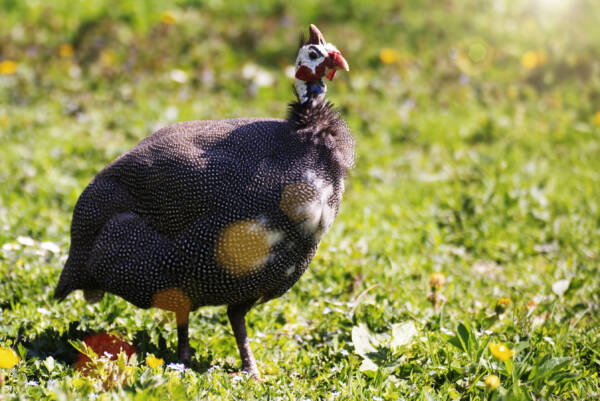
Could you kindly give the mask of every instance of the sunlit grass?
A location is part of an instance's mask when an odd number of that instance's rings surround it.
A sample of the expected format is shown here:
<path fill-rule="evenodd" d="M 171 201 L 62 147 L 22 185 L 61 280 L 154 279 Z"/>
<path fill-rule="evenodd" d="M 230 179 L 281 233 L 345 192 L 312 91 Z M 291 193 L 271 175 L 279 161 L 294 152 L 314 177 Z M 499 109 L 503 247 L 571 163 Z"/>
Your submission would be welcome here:
<path fill-rule="evenodd" d="M 327 400 L 466 399 L 597 399 L 600 337 L 598 330 L 600 222 L 600 80 L 599 8 L 592 0 L 575 0 L 552 4 L 542 1 L 465 1 L 301 2 L 264 1 L 240 6 L 227 2 L 77 2 L 58 0 L 51 2 L 3 2 L 0 11 L 0 331 L 0 398 L 92 398 L 189 399 L 323 399 Z M 204 308 L 192 314 L 191 344 L 195 351 L 191 370 L 177 365 L 175 317 L 157 310 L 142 311 L 109 294 L 98 305 L 87 305 L 79 293 L 58 305 L 50 298 L 68 250 L 71 213 L 78 196 L 97 171 L 154 130 L 175 121 L 252 116 L 284 117 L 292 83 L 285 71 L 294 61 L 298 33 L 313 21 L 344 54 L 352 69 L 329 84 L 329 97 L 343 113 L 356 138 L 357 167 L 351 172 L 340 213 L 307 273 L 288 295 L 251 310 L 248 320 L 252 346 L 265 382 L 254 382 L 235 374 L 241 364 L 223 307 Z M 137 349 L 135 362 L 99 356 L 90 375 L 76 371 L 77 348 L 90 333 L 112 332 Z M 102 394 L 111 373 L 110 393 Z"/>

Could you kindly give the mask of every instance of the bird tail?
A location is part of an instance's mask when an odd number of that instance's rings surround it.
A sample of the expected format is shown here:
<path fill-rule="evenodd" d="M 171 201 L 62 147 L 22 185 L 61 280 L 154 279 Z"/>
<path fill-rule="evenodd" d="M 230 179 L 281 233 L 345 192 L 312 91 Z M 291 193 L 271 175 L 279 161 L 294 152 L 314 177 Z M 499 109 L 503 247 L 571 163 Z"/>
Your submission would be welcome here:
<path fill-rule="evenodd" d="M 59 282 L 54 291 L 53 297 L 59 301 L 57 302 L 62 302 L 74 289 L 70 287 L 66 279 L 62 278 L 64 277 L 61 273 L 61 279 L 60 277 Z"/>
<path fill-rule="evenodd" d="M 87 276 L 77 263 L 72 262 L 70 257 L 65 264 L 60 276 L 59 281 L 55 289 L 53 296 L 58 302 L 62 302 L 70 293 L 81 288 L 84 292 L 84 296 L 87 302 L 92 303 L 100 302 L 103 298 L 105 292 L 97 287 L 96 283 Z"/>
<path fill-rule="evenodd" d="M 53 296 L 58 302 L 62 302 L 73 290 L 74 289 L 69 288 L 63 281 L 62 284 L 59 280 L 59 283 L 55 289 Z"/>
<path fill-rule="evenodd" d="M 64 300 L 71 292 L 79 288 L 78 282 L 77 278 L 80 273 L 77 268 L 71 261 L 73 259 L 69 258 L 65 264 L 60 276 L 59 281 L 54 291 L 53 297 L 60 302 Z"/>

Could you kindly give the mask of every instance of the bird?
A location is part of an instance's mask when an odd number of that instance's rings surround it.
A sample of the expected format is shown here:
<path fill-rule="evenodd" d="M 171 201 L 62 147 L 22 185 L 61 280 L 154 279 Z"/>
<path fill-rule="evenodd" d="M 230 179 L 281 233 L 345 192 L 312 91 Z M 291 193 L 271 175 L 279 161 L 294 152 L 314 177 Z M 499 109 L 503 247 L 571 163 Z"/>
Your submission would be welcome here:
<path fill-rule="evenodd" d="M 347 125 L 332 103 L 325 99 L 327 87 L 322 78 L 333 79 L 337 70 L 349 70 L 348 63 L 338 49 L 326 41 L 317 26 L 310 24 L 308 38 L 301 40 L 295 64 L 296 99 L 288 105 L 287 118 L 242 118 L 179 122 L 158 130 L 118 157 L 97 174 L 83 191 L 74 207 L 70 231 L 71 241 L 68 256 L 55 289 L 54 298 L 61 302 L 74 290 L 83 290 L 85 300 L 90 303 L 100 302 L 106 293 L 115 294 L 141 309 L 158 308 L 175 313 L 178 340 L 177 353 L 179 361 L 187 365 L 192 361 L 188 327 L 190 313 L 203 306 L 224 304 L 240 354 L 242 372 L 259 379 L 259 372 L 249 344 L 246 327 L 246 315 L 251 308 L 283 295 L 297 282 L 314 257 L 322 237 L 335 220 L 344 190 L 344 180 L 354 164 L 354 140 Z"/>

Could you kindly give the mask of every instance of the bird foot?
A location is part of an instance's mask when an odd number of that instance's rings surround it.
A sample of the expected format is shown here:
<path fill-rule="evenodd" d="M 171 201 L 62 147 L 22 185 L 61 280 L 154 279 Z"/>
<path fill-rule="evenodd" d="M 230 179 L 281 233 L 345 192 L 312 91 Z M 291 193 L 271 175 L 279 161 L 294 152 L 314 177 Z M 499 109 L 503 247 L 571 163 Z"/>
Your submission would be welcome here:
<path fill-rule="evenodd" d="M 251 377 L 255 380 L 264 382 L 264 379 L 261 378 L 259 373 L 257 369 L 255 368 L 253 369 L 243 369 L 243 372 L 250 376 Z"/>
<path fill-rule="evenodd" d="M 178 356 L 179 362 L 183 364 L 187 367 L 189 367 L 191 362 L 191 350 L 189 347 L 185 349 L 179 349 L 178 352 Z"/>
<path fill-rule="evenodd" d="M 258 382 L 263 383 L 266 381 L 264 378 L 260 377 L 259 373 L 257 370 L 253 371 L 244 370 L 237 372 L 233 372 L 228 375 L 231 377 L 239 377 L 243 375 L 254 380 Z"/>

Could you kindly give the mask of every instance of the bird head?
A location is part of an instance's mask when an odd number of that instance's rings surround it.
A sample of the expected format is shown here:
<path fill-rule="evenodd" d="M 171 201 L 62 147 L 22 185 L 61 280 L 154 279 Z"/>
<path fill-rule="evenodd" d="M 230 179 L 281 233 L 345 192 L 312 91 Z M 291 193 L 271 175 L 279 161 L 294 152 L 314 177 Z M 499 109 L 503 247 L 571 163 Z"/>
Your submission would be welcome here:
<path fill-rule="evenodd" d="M 309 28 L 309 37 L 307 41 L 302 40 L 296 61 L 296 69 L 295 73 L 296 83 L 296 90 L 301 104 L 303 104 L 311 100 L 322 99 L 327 88 L 322 79 L 327 72 L 327 78 L 331 80 L 333 79 L 337 70 L 340 69 L 349 70 L 348 64 L 338 49 L 331 44 L 326 42 L 323 36 L 316 26 L 311 24 Z"/>
<path fill-rule="evenodd" d="M 338 49 L 333 45 L 326 42 L 323 36 L 316 26 L 311 24 L 309 28 L 309 39 L 304 43 L 300 47 L 296 61 L 296 68 L 295 77 L 299 80 L 306 82 L 313 82 L 318 81 L 325 75 L 326 70 L 330 70 L 326 77 L 330 80 L 334 79 L 335 73 L 338 69 L 350 70 L 348 64 Z"/>

